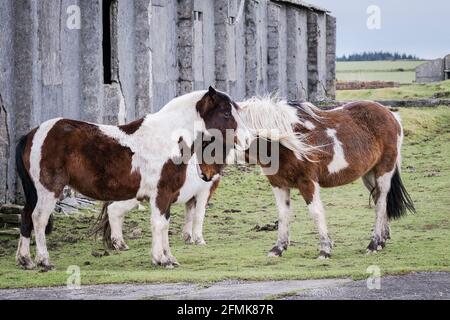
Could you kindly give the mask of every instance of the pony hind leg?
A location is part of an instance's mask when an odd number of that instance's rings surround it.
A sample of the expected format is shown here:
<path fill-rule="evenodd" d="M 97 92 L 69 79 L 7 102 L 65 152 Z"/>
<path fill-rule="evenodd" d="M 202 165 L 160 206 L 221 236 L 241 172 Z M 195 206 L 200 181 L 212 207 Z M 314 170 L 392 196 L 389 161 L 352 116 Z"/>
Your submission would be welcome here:
<path fill-rule="evenodd" d="M 206 210 L 209 194 L 209 190 L 206 192 L 202 192 L 196 196 L 195 213 L 193 221 L 193 242 L 197 245 L 206 245 L 206 242 L 203 237 L 203 227 Z"/>
<path fill-rule="evenodd" d="M 191 199 L 185 204 L 185 223 L 183 229 L 183 239 L 186 244 L 192 244 L 194 243 L 192 235 L 193 231 L 193 226 L 195 211 L 196 203 L 196 199 L 195 197 Z"/>
<path fill-rule="evenodd" d="M 331 257 L 331 252 L 333 245 L 331 238 L 329 236 L 326 221 L 325 211 L 322 204 L 320 197 L 320 185 L 316 182 L 310 181 L 300 186 L 300 191 L 308 206 L 309 213 L 316 225 L 320 238 L 320 251 L 318 259 L 327 259 Z"/>
<path fill-rule="evenodd" d="M 382 250 L 385 246 L 388 239 L 390 239 L 390 234 L 389 221 L 387 213 L 387 198 L 389 191 L 391 187 L 391 181 L 394 171 L 391 171 L 382 173 L 375 171 L 374 175 L 376 182 L 374 193 L 375 207 L 376 216 L 373 231 L 372 238 L 367 248 L 367 253 L 375 253 Z"/>
<path fill-rule="evenodd" d="M 273 192 L 275 196 L 278 212 L 278 237 L 276 245 L 269 251 L 268 256 L 271 257 L 281 257 L 283 252 L 288 248 L 290 241 L 289 229 L 290 227 L 290 189 L 284 189 L 273 187 Z"/>
<path fill-rule="evenodd" d="M 16 261 L 17 265 L 27 270 L 31 270 L 35 268 L 35 264 L 32 260 L 30 252 L 30 245 L 31 235 L 33 227 L 32 217 L 32 213 L 34 209 L 30 205 L 27 199 L 27 202 L 21 215 L 21 220 L 20 237 L 16 254 Z"/>
<path fill-rule="evenodd" d="M 120 201 L 111 203 L 107 208 L 107 215 L 110 228 L 111 228 L 110 241 L 112 248 L 113 248 L 119 251 L 125 251 L 129 249 L 124 240 L 123 235 L 123 227 L 124 217 L 126 213 L 138 206 L 140 202 L 136 199 L 130 199 L 132 200 Z"/>
<path fill-rule="evenodd" d="M 376 204 L 378 196 L 377 182 L 373 171 L 371 171 L 361 178 L 365 186 L 370 193 L 371 200 L 372 198 L 375 204 Z M 382 229 L 382 239 L 386 240 L 390 239 L 390 229 L 389 222 L 387 219 Z"/>
<path fill-rule="evenodd" d="M 55 267 L 50 263 L 49 259 L 49 255 L 46 244 L 46 229 L 50 216 L 53 211 L 58 199 L 55 197 L 54 193 L 47 191 L 43 191 L 38 194 L 38 200 L 35 208 L 32 214 L 33 225 L 35 230 L 36 250 L 36 262 L 37 266 L 41 267 L 43 271 L 49 271 Z"/>

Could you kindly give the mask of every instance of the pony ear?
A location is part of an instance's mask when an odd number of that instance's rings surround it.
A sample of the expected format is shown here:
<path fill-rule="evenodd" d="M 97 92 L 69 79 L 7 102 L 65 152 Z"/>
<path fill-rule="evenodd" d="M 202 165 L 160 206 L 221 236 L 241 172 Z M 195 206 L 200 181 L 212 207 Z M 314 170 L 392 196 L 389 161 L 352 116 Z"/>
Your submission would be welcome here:
<path fill-rule="evenodd" d="M 208 93 L 208 95 L 212 97 L 217 94 L 216 88 L 215 90 L 212 86 L 209 86 Z"/>

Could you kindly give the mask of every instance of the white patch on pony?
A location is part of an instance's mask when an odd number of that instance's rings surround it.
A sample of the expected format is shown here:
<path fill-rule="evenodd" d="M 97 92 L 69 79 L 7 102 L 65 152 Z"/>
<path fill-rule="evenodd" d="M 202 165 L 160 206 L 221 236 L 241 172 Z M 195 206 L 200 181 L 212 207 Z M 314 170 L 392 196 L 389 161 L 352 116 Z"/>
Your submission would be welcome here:
<path fill-rule="evenodd" d="M 33 138 L 30 156 L 30 174 L 32 178 L 36 188 L 38 195 L 40 195 L 40 190 L 49 191 L 40 183 L 40 173 L 41 169 L 40 166 L 42 155 L 42 147 L 49 132 L 53 128 L 56 123 L 63 118 L 56 118 L 47 121 L 41 124 L 35 133 Z"/>
<path fill-rule="evenodd" d="M 391 187 L 391 181 L 395 171 L 395 167 L 392 171 L 388 172 L 381 176 L 376 179 L 379 193 L 378 200 L 376 204 L 376 220 L 374 229 L 373 234 L 379 238 L 381 238 L 383 229 L 388 223 L 387 206 L 386 198 L 388 194 Z M 381 251 L 382 247 L 381 246 L 376 249 Z"/>
<path fill-rule="evenodd" d="M 317 127 L 310 121 L 308 120 L 304 122 L 304 125 L 306 129 L 311 130 L 313 130 Z"/>
<path fill-rule="evenodd" d="M 330 174 L 333 174 L 338 172 L 348 167 L 348 163 L 345 158 L 344 151 L 342 144 L 338 139 L 336 133 L 337 135 L 337 131 L 334 129 L 327 128 L 326 132 L 329 137 L 333 139 L 333 150 L 334 154 L 332 160 L 328 166 L 328 170 Z"/>
<path fill-rule="evenodd" d="M 35 133 L 32 143 L 30 155 L 30 175 L 36 189 L 38 199 L 32 215 L 33 224 L 35 232 L 36 246 L 37 253 L 36 258 L 37 262 L 45 265 L 49 265 L 48 257 L 49 257 L 46 245 L 45 236 L 45 229 L 47 225 L 49 217 L 56 204 L 58 195 L 44 187 L 40 181 L 41 170 L 42 148 L 48 133 L 61 118 L 56 118 L 47 121 L 41 124 Z"/>
<path fill-rule="evenodd" d="M 330 240 L 328 235 L 328 231 L 326 221 L 325 211 L 323 207 L 322 202 L 320 198 L 320 187 L 317 182 L 313 182 L 314 186 L 314 191 L 313 198 L 312 202 L 308 206 L 308 208 L 310 215 L 314 221 L 319 233 L 320 237 L 321 246 L 321 250 L 328 254 L 331 254 L 331 250 L 332 244 Z M 320 259 L 325 257 L 319 256 L 319 260 Z"/>
<path fill-rule="evenodd" d="M 192 235 L 192 239 L 194 244 L 201 245 L 205 245 L 206 243 L 203 237 L 203 227 L 206 210 L 206 207 L 210 191 L 210 188 L 201 192 L 197 193 L 196 198 L 195 212 L 193 220 Z"/>
<path fill-rule="evenodd" d="M 107 209 L 108 215 L 108 219 L 110 224 L 111 230 L 111 237 L 112 243 L 115 248 L 119 250 L 127 249 L 128 248 L 125 243 L 123 237 L 123 233 L 122 228 L 125 214 L 139 205 L 141 203 L 135 199 L 130 200 L 114 202 L 109 205 Z"/>
<path fill-rule="evenodd" d="M 196 110 L 196 104 L 206 93 L 206 91 L 197 91 L 176 98 L 172 100 L 157 113 L 147 115 L 139 129 L 131 135 L 127 134 L 116 126 L 102 125 L 97 125 L 103 134 L 114 139 L 121 145 L 129 148 L 134 153 L 132 159 L 132 172 L 136 171 L 140 173 L 141 177 L 140 187 L 136 198 L 156 196 L 156 190 L 162 168 L 165 162 L 181 155 L 178 143 L 180 136 L 189 145 L 193 142 L 199 133 L 206 130 L 204 122 Z M 177 129 L 175 133 L 173 129 Z"/>
<path fill-rule="evenodd" d="M 290 193 L 289 189 L 282 189 L 275 187 L 272 188 L 275 197 L 278 210 L 278 237 L 277 244 L 278 248 L 282 251 L 285 249 L 284 246 L 289 244 L 289 239 L 290 217 Z"/>
<path fill-rule="evenodd" d="M 183 204 L 187 202 L 191 199 L 198 194 L 202 192 L 209 191 L 214 181 L 207 182 L 200 178 L 197 171 L 196 162 L 196 156 L 194 155 L 189 161 L 186 172 L 186 178 L 185 182 L 180 190 L 179 195 L 175 203 Z"/>
<path fill-rule="evenodd" d="M 401 129 L 400 130 L 400 134 L 397 138 L 397 153 L 398 151 L 397 160 L 397 166 L 400 173 L 401 170 L 401 161 L 402 163 L 401 150 L 403 144 L 404 136 L 404 135 L 401 117 L 399 113 L 395 112 L 392 112 L 393 115 L 397 121 Z"/>
<path fill-rule="evenodd" d="M 27 238 L 21 235 L 20 234 L 20 238 L 17 252 L 16 256 L 19 257 L 30 257 L 30 238 Z"/>

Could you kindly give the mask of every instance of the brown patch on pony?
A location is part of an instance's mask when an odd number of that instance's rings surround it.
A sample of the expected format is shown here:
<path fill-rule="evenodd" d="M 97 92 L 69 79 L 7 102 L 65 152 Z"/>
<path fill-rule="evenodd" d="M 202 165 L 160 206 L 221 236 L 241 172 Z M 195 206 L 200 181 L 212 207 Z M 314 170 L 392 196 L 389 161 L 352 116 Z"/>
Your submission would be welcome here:
<path fill-rule="evenodd" d="M 42 147 L 41 172 L 40 181 L 47 189 L 55 193 L 56 198 L 60 195 L 64 187 L 68 185 L 85 195 L 103 201 L 119 201 L 134 198 L 140 186 L 141 177 L 139 172 L 132 172 L 132 159 L 133 153 L 130 148 L 120 145 L 116 140 L 103 134 L 96 125 L 78 121 L 65 119 L 56 123 L 49 132 Z"/>
<path fill-rule="evenodd" d="M 168 160 L 164 165 L 162 169 L 160 178 L 158 182 L 157 190 L 156 205 L 160 212 L 160 213 L 165 215 L 166 219 L 170 219 L 170 207 L 172 203 L 176 202 L 179 195 L 179 191 L 185 182 L 186 178 L 186 172 L 187 164 L 182 163 L 177 165 L 172 160 Z"/>
<path fill-rule="evenodd" d="M 136 120 L 127 124 L 118 126 L 120 130 L 121 130 L 127 134 L 129 135 L 133 134 L 141 127 L 144 120 L 144 118 L 143 118 Z"/>

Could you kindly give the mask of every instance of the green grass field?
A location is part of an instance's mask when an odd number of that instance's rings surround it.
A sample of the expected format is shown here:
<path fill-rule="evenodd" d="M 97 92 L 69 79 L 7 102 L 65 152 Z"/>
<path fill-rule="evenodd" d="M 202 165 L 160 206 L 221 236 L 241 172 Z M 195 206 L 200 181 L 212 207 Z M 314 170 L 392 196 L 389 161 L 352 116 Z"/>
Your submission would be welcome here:
<path fill-rule="evenodd" d="M 360 100 L 399 100 L 418 99 L 439 98 L 450 99 L 450 80 L 427 84 L 417 84 L 403 85 L 398 88 L 369 89 L 367 90 L 341 90 L 337 91 L 337 100 L 341 101 Z"/>
<path fill-rule="evenodd" d="M 170 229 L 172 251 L 182 266 L 171 270 L 152 266 L 149 254 L 151 243 L 148 212 L 134 212 L 126 218 L 125 229 L 126 238 L 136 226 L 144 230 L 142 238 L 126 240 L 131 250 L 121 253 L 111 252 L 100 257 L 94 257 L 93 252 L 103 253 L 102 241 L 86 236 L 95 219 L 94 214 L 87 212 L 72 217 L 56 215 L 54 232 L 48 239 L 49 252 L 57 270 L 46 273 L 22 270 L 15 266 L 14 256 L 17 240 L 0 239 L 0 288 L 65 285 L 69 275 L 65 272 L 70 265 L 80 266 L 82 284 L 150 282 L 168 282 L 191 281 L 206 285 L 213 281 L 228 279 L 263 280 L 272 279 L 302 279 L 339 277 L 366 278 L 366 268 L 372 265 L 379 266 L 383 275 L 408 273 L 414 271 L 450 271 L 450 230 L 449 226 L 450 198 L 450 108 L 441 107 L 431 109 L 401 109 L 406 135 L 403 155 L 403 179 L 415 202 L 418 213 L 392 223 L 392 237 L 385 250 L 375 255 L 366 255 L 365 250 L 368 245 L 374 220 L 374 209 L 369 207 L 368 193 L 360 181 L 341 188 L 323 190 L 322 197 L 327 213 L 330 233 L 335 242 L 332 260 L 316 260 L 318 252 L 318 236 L 304 204 L 297 192 L 293 192 L 292 245 L 282 258 L 267 258 L 266 254 L 276 240 L 276 232 L 257 232 L 252 229 L 256 226 L 274 222 L 277 218 L 276 208 L 269 184 L 257 168 L 245 170 L 234 167 L 229 169 L 209 208 L 205 222 L 205 238 L 208 243 L 205 247 L 185 245 L 181 239 L 181 230 L 184 218 L 181 207 L 174 207 Z"/>
<path fill-rule="evenodd" d="M 336 71 L 336 76 L 339 81 L 394 81 L 403 84 L 411 83 L 415 81 L 415 68 L 425 61 L 365 61 L 358 62 L 337 62 Z"/>

